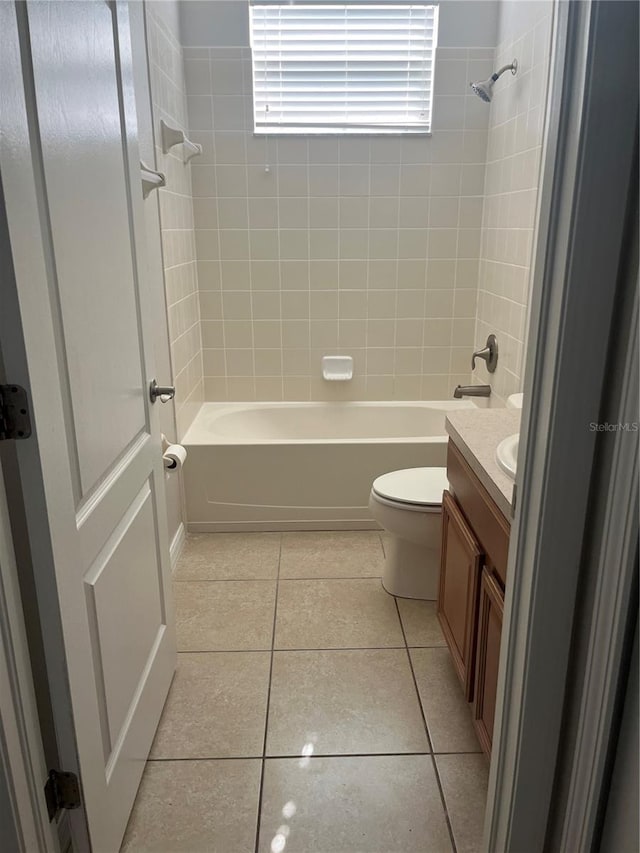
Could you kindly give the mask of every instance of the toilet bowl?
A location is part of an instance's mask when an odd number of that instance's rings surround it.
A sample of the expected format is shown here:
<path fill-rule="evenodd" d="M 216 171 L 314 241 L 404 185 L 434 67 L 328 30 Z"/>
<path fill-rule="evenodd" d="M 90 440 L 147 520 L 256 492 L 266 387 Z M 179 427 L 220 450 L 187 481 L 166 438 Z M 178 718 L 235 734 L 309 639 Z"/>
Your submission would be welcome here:
<path fill-rule="evenodd" d="M 448 488 L 446 468 L 429 467 L 399 470 L 382 475 L 373 482 L 369 502 L 370 513 L 389 534 L 385 547 L 386 554 L 382 582 L 384 587 L 389 593 L 400 597 L 433 600 L 437 599 L 439 582 L 442 496 L 444 490 Z"/>

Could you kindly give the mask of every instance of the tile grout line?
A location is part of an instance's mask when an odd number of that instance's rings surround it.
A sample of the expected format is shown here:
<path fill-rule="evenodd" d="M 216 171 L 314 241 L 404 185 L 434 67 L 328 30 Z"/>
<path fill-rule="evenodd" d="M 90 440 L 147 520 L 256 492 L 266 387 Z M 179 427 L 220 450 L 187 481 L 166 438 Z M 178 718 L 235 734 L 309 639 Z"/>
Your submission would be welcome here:
<path fill-rule="evenodd" d="M 194 578 L 173 578 L 173 583 L 242 583 L 263 582 L 261 583 L 273 582 L 277 580 L 296 581 L 323 581 L 346 580 L 380 580 L 382 575 L 367 575 L 345 576 L 325 576 L 321 577 L 317 576 L 299 577 L 284 577 L 278 578 L 274 577 L 266 578 Z"/>
<path fill-rule="evenodd" d="M 305 647 L 283 648 L 273 648 L 274 652 L 282 653 L 297 652 L 332 652 L 345 651 L 404 650 L 406 645 L 394 645 L 392 646 L 360 646 L 346 647 L 342 646 L 330 647 Z M 228 654 L 257 653 L 268 654 L 271 650 L 268 648 L 250 648 L 246 649 L 179 649 L 177 654 Z M 436 645 L 409 646 L 410 649 L 446 648 L 444 644 Z"/>
<path fill-rule="evenodd" d="M 386 552 L 383 534 L 382 533 L 381 531 L 378 531 L 378 535 L 383 556 L 383 560 L 386 560 Z"/>
<path fill-rule="evenodd" d="M 163 757 L 149 758 L 148 762 L 154 763 L 194 761 L 249 761 L 266 759 L 271 760 L 300 760 L 300 754 L 260 755 L 205 756 L 173 757 Z M 356 758 L 386 757 L 427 756 L 433 754 L 426 751 L 394 752 L 328 753 L 316 753 L 310 757 L 311 763 L 317 759 Z M 434 755 L 441 756 L 482 755 L 481 752 L 450 752 L 434 753 Z"/>
<path fill-rule="evenodd" d="M 280 533 L 280 542 L 276 580 L 273 622 L 271 642 L 269 672 L 264 731 L 263 744 L 261 762 L 261 770 L 259 790 L 256 826 L 255 853 L 259 853 L 259 849 L 263 799 L 264 783 L 266 760 L 268 728 L 273 667 L 276 626 L 278 603 L 278 596 L 280 576 L 280 570 L 282 555 L 282 533 Z"/>
<path fill-rule="evenodd" d="M 173 582 L 178 584 L 197 583 L 272 583 L 278 579 L 275 577 L 261 578 L 250 577 L 218 578 L 174 578 Z"/>
<path fill-rule="evenodd" d="M 453 853 L 457 853 L 457 847 L 450 818 L 448 812 L 445 796 L 437 765 L 433 748 L 433 744 L 420 694 L 407 640 L 403 622 L 401 616 L 397 598 L 394 595 L 394 601 L 400 624 L 402 633 L 405 643 L 405 648 L 409 665 L 420 710 L 429 747 L 432 764 L 439 792 Z"/>

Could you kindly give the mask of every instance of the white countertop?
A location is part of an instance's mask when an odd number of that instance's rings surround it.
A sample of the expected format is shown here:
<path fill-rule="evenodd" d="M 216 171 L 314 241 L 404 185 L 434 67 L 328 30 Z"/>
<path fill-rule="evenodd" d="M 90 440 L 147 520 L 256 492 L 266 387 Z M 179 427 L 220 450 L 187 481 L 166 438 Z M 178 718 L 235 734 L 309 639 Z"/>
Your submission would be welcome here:
<path fill-rule="evenodd" d="M 510 519 L 514 482 L 498 466 L 495 455 L 498 444 L 505 438 L 520 431 L 521 410 L 502 408 L 494 409 L 482 409 L 464 410 L 448 413 L 446 420 L 446 429 L 451 439 L 487 490 L 507 519 Z"/>

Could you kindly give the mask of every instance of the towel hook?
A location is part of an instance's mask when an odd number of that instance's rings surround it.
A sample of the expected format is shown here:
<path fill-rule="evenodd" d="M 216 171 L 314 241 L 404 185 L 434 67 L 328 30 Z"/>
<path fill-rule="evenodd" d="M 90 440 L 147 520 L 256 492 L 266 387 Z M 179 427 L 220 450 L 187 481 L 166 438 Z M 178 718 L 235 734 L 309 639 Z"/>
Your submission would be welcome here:
<path fill-rule="evenodd" d="M 193 157 L 202 154 L 202 145 L 193 142 L 187 138 L 182 130 L 173 127 L 167 124 L 161 118 L 160 123 L 162 147 L 163 154 L 168 153 L 171 148 L 179 144 L 184 144 L 183 160 L 186 165 Z"/>
<path fill-rule="evenodd" d="M 140 161 L 141 178 L 143 191 L 143 197 L 146 198 L 152 190 L 165 186 L 166 180 L 164 173 L 155 170 L 146 165 L 143 161 Z"/>

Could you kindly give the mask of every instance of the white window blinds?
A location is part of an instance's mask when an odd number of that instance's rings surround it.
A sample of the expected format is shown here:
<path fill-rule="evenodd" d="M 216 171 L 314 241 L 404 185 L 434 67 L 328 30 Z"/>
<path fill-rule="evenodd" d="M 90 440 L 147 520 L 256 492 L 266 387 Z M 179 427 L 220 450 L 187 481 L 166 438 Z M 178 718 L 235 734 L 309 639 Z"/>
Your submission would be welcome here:
<path fill-rule="evenodd" d="M 261 133 L 426 133 L 431 127 L 433 72 L 437 33 L 437 5 L 389 3 L 381 4 L 354 2 L 328 4 L 312 2 L 290 3 L 264 0 L 252 4 L 250 9 L 255 131 Z"/>

